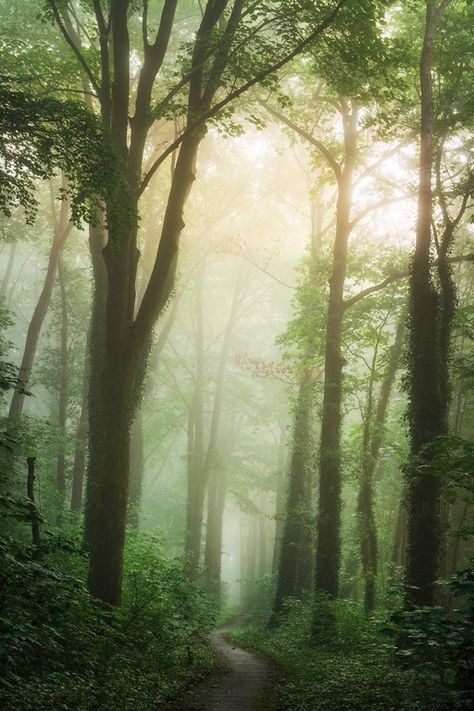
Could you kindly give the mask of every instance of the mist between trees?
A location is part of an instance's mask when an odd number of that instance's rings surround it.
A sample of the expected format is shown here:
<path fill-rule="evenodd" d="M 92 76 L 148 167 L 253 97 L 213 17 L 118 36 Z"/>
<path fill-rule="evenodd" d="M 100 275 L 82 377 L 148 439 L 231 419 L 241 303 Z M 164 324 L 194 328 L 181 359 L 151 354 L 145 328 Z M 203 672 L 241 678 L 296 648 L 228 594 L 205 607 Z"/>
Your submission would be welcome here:
<path fill-rule="evenodd" d="M 248 624 L 232 633 L 234 642 L 267 655 L 278 672 L 268 709 L 472 709 L 474 332 L 473 275 L 473 134 L 474 6 L 465 0 L 427 0 L 419 3 L 364 0 L 264 2 L 208 0 L 46 2 L 0 1 L 1 93 L 0 170 L 0 378 L 2 417 L 0 496 L 0 552 L 1 696 L 5 709 L 120 709 L 195 708 L 182 694 L 217 668 L 206 632 L 243 611 Z"/>

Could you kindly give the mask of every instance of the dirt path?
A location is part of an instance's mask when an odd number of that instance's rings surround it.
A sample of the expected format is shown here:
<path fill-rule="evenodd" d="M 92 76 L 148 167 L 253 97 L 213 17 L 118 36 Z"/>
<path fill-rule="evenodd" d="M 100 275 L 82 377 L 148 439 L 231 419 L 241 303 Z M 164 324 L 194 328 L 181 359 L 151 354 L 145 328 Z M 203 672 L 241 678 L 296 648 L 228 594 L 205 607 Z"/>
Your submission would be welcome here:
<path fill-rule="evenodd" d="M 219 661 L 219 667 L 208 678 L 192 689 L 188 693 L 180 702 L 172 707 L 172 711 L 270 711 L 273 707 L 269 697 L 274 681 L 274 671 L 270 663 L 256 654 L 235 646 L 226 638 L 233 629 L 240 627 L 246 618 L 238 617 L 226 626 L 213 631 L 209 635 L 212 647 L 216 653 Z"/>

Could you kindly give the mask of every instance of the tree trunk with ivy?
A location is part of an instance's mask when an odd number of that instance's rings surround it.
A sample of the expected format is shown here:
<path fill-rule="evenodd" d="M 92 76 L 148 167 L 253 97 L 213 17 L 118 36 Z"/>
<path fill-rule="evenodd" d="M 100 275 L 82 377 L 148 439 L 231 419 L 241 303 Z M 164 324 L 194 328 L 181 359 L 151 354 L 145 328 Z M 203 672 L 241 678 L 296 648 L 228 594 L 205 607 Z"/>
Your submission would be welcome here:
<path fill-rule="evenodd" d="M 338 595 L 341 548 L 341 461 L 340 444 L 342 417 L 342 386 L 343 376 L 342 331 L 344 312 L 344 285 L 346 276 L 348 240 L 351 229 L 352 183 L 357 151 L 357 107 L 342 99 L 342 108 L 345 164 L 338 176 L 338 195 L 336 211 L 336 230 L 333 257 L 333 269 L 329 284 L 329 296 L 325 342 L 325 363 L 323 401 L 320 441 L 319 484 L 319 493 L 315 571 L 315 588 L 318 593 L 322 592 L 334 597 Z"/>
<path fill-rule="evenodd" d="M 435 584 L 438 573 L 441 535 L 440 504 L 440 479 L 433 460 L 432 446 L 435 439 L 447 432 L 447 409 L 441 383 L 443 353 L 440 342 L 439 318 L 440 314 L 440 297 L 433 282 L 431 271 L 432 210 L 433 127 L 432 68 L 437 12 L 435 0 L 426 2 L 426 23 L 420 67 L 421 101 L 420 158 L 418 200 L 418 212 L 415 253 L 412 260 L 410 280 L 408 411 L 411 463 L 407 468 L 407 546 L 406 585 L 408 603 L 421 606 L 434 604 Z"/>

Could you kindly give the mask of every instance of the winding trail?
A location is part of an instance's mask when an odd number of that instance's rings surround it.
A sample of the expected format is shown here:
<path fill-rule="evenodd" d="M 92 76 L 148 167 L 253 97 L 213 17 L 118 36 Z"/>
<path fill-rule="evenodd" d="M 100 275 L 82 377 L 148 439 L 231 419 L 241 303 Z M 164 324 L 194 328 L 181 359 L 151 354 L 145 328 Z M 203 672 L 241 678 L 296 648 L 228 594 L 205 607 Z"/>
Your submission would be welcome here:
<path fill-rule="evenodd" d="M 245 615 L 235 619 L 227 625 L 213 631 L 209 635 L 211 645 L 218 658 L 218 668 L 202 682 L 192 689 L 176 704 L 172 706 L 172 711 L 271 711 L 274 707 L 270 698 L 275 678 L 274 669 L 269 662 L 256 654 L 235 646 L 226 638 L 231 631 L 241 626 L 246 620 Z"/>

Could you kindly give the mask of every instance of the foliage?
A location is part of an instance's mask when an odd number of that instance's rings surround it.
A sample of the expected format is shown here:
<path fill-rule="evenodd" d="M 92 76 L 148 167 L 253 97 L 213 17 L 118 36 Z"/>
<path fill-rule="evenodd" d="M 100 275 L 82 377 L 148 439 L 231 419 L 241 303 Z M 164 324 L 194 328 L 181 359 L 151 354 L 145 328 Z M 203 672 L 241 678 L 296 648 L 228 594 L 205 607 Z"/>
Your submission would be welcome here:
<path fill-rule="evenodd" d="M 126 205 L 118 201 L 117 194 L 123 195 L 123 177 L 119 168 L 121 161 L 104 134 L 101 124 L 95 116 L 79 102 L 37 97 L 16 89 L 8 77 L 0 76 L 0 101 L 2 108 L 0 119 L 0 212 L 8 216 L 19 206 L 25 209 L 27 221 L 32 221 L 38 204 L 35 195 L 36 181 L 51 177 L 57 171 L 62 171 L 67 177 L 67 185 L 60 191 L 71 198 L 71 216 L 75 223 L 94 221 L 97 208 L 105 201 L 113 208 L 115 218 L 130 222 L 133 218 Z"/>
<path fill-rule="evenodd" d="M 0 659 L 2 674 L 0 697 L 2 707 L 19 711 L 74 708 L 83 711 L 99 708 L 132 710 L 149 709 L 151 697 L 158 704 L 177 694 L 185 684 L 212 667 L 212 655 L 197 631 L 211 623 L 210 607 L 205 597 L 184 579 L 178 562 L 164 558 L 157 540 L 147 535 L 129 535 L 125 580 L 125 604 L 120 611 L 100 607 L 88 596 L 83 579 L 86 565 L 74 533 L 45 536 L 39 550 L 3 536 L 0 543 L 0 624 L 3 644 Z"/>
<path fill-rule="evenodd" d="M 289 613 L 279 628 L 270 631 L 262 625 L 253 625 L 234 633 L 233 637 L 239 644 L 259 650 L 274 660 L 280 672 L 280 681 L 277 688 L 279 709 L 291 711 L 323 711 L 337 709 L 341 711 L 395 711 L 400 709 L 413 711 L 469 708 L 464 705 L 464 692 L 457 689 L 455 677 L 448 683 L 426 665 L 400 665 L 398 648 L 386 637 L 387 619 L 381 614 L 368 619 L 356 604 L 340 601 L 320 601 L 317 608 L 328 624 L 320 624 L 316 638 L 312 639 L 309 633 L 314 612 L 312 606 L 289 600 Z M 439 653 L 448 648 L 444 643 Z M 465 653 L 470 650 L 466 644 Z"/>

